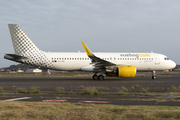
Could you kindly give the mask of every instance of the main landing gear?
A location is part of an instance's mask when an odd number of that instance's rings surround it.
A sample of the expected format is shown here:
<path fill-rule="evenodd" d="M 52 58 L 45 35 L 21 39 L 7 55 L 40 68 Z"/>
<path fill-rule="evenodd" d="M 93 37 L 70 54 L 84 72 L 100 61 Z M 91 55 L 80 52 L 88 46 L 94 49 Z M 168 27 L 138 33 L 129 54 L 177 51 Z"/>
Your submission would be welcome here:
<path fill-rule="evenodd" d="M 96 75 L 94 75 L 91 77 L 95 80 L 99 79 L 97 80 L 104 80 L 104 76 L 103 75 L 99 75 L 99 76 L 95 74 Z"/>
<path fill-rule="evenodd" d="M 156 74 L 156 71 L 152 71 L 152 79 L 156 79 L 155 72 Z"/>

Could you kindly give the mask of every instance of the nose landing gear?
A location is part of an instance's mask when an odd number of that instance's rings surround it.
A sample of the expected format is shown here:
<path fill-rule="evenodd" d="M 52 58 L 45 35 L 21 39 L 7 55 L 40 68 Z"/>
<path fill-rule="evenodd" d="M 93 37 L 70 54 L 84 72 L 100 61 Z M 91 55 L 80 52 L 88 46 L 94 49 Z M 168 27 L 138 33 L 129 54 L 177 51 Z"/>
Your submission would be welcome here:
<path fill-rule="evenodd" d="M 156 79 L 155 72 L 156 74 L 156 71 L 152 71 L 152 79 Z"/>

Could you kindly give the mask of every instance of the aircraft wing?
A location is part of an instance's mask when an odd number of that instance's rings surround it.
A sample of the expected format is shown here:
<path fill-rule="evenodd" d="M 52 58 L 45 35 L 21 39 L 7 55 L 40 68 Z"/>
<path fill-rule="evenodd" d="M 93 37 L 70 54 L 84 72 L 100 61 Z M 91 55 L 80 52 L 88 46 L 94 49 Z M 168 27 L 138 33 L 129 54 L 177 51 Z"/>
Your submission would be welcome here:
<path fill-rule="evenodd" d="M 117 65 L 113 63 L 102 59 L 94 55 L 90 50 L 85 44 L 83 41 L 81 42 L 84 48 L 86 53 L 88 56 L 92 61 L 91 65 L 92 64 L 94 64 L 95 68 L 93 69 L 97 71 L 104 68 L 105 68 L 109 66 L 117 66 Z"/>

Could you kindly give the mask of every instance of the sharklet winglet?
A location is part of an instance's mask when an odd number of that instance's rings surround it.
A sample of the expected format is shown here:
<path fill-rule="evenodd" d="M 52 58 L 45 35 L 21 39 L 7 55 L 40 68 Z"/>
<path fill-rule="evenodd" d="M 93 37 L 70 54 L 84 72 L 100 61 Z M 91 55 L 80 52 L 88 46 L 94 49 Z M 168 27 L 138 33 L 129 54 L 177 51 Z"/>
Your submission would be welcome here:
<path fill-rule="evenodd" d="M 86 53 L 88 56 L 92 56 L 93 54 L 83 41 L 81 41 L 82 44 Z"/>

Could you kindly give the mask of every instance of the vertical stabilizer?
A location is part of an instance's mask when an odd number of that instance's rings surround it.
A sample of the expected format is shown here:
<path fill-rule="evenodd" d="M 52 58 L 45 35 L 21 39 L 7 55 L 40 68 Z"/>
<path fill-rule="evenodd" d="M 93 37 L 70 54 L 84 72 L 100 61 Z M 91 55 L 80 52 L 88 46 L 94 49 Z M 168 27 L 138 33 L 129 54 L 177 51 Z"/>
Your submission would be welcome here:
<path fill-rule="evenodd" d="M 8 24 L 12 40 L 13 46 L 14 46 L 15 54 L 20 55 L 24 54 L 22 53 L 36 52 L 40 52 L 40 51 L 35 45 L 28 37 L 23 31 L 17 24 Z"/>

